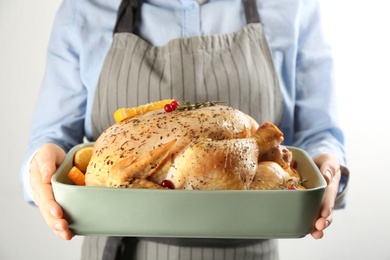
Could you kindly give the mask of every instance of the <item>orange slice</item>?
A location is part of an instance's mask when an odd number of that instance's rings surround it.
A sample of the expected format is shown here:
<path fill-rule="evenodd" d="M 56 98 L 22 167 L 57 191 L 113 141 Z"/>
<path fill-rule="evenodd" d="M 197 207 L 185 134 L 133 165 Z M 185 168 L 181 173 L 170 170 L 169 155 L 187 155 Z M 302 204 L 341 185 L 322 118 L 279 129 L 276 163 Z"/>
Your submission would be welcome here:
<path fill-rule="evenodd" d="M 175 99 L 168 99 L 164 100 L 153 102 L 136 107 L 128 108 L 121 108 L 115 111 L 114 114 L 114 118 L 116 122 L 121 122 L 127 119 L 134 117 L 138 115 L 141 115 L 154 110 L 164 108 L 165 104 L 170 104 Z"/>
<path fill-rule="evenodd" d="M 67 175 L 69 179 L 70 179 L 77 185 L 81 186 L 85 186 L 85 176 L 83 172 L 75 166 L 74 165 L 70 171 L 69 171 L 68 175 Z"/>
<path fill-rule="evenodd" d="M 92 156 L 93 148 L 93 146 L 85 146 L 76 151 L 75 155 L 74 156 L 74 167 L 75 165 L 78 169 L 84 173 L 85 173 L 90 160 Z"/>

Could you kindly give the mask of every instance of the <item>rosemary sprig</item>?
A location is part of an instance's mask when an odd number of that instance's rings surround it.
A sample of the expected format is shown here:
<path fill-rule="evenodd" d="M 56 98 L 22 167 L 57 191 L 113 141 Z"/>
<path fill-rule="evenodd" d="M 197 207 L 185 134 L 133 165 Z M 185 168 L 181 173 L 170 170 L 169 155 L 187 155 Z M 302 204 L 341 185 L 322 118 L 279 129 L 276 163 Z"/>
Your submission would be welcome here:
<path fill-rule="evenodd" d="M 203 102 L 192 104 L 190 102 L 182 101 L 178 107 L 177 108 L 178 111 L 182 111 L 198 109 L 198 108 L 205 107 L 214 106 L 225 102 L 215 101 L 211 101 Z"/>
<path fill-rule="evenodd" d="M 303 185 L 305 183 L 309 181 L 307 179 L 297 180 L 299 181 L 294 181 L 294 179 L 285 179 L 279 184 L 278 189 L 280 189 L 285 190 L 290 188 L 288 187 L 295 187 L 299 185 Z"/>

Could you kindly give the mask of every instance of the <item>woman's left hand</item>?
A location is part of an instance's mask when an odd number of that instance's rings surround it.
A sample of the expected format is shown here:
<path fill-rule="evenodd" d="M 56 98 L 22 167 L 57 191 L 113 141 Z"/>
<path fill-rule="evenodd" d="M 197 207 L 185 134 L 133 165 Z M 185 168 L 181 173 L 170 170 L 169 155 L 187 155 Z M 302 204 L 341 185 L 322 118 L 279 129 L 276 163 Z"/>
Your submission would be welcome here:
<path fill-rule="evenodd" d="M 311 232 L 312 238 L 318 239 L 322 238 L 324 234 L 324 230 L 332 223 L 333 219 L 333 214 L 335 203 L 336 197 L 338 192 L 339 184 L 341 176 L 340 166 L 336 158 L 330 154 L 323 154 L 314 158 L 314 161 L 319 168 L 325 179 L 327 183 L 326 191 L 325 192 L 325 196 L 321 210 L 319 219 L 315 223 L 315 229 Z"/>

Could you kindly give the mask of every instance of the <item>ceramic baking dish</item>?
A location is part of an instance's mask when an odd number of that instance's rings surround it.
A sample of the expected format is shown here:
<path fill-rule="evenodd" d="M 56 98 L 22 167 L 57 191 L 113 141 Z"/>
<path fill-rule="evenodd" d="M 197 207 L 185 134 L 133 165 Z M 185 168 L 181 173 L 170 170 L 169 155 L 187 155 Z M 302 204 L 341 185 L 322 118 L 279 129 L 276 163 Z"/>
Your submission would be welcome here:
<path fill-rule="evenodd" d="M 298 238 L 306 236 L 313 228 L 314 223 L 318 216 L 325 192 L 326 182 L 312 160 L 305 151 L 292 147 L 288 147 L 293 153 L 299 171 L 304 179 L 307 190 L 236 191 L 201 191 L 134 189 L 79 186 L 74 185 L 67 175 L 73 164 L 73 157 L 75 152 L 82 147 L 93 143 L 77 145 L 68 153 L 65 160 L 52 178 L 52 182 L 55 198 L 64 210 L 71 229 L 77 235 L 98 235 L 121 236 L 154 237 L 211 238 Z"/>

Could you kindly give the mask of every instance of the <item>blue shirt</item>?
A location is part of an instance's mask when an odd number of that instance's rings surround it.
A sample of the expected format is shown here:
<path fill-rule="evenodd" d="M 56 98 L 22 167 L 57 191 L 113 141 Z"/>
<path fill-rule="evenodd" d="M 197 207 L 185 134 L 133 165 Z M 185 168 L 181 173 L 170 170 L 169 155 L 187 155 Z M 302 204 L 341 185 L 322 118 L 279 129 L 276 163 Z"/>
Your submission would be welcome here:
<path fill-rule="evenodd" d="M 337 157 L 342 165 L 346 165 L 343 143 L 343 134 L 337 122 L 336 100 L 333 79 L 333 62 L 330 49 L 323 37 L 321 25 L 321 17 L 319 3 L 314 0 L 258 0 L 257 4 L 261 20 L 274 60 L 274 64 L 279 76 L 283 97 L 283 117 L 280 126 L 285 138 L 284 144 L 303 148 L 313 157 L 326 152 L 331 153 Z M 34 115 L 30 136 L 30 144 L 22 170 L 23 180 L 29 174 L 25 167 L 31 155 L 45 143 L 55 143 L 67 151 L 73 146 L 82 142 L 84 137 L 91 138 L 92 134 L 91 123 L 91 109 L 101 68 L 112 41 L 113 28 L 115 23 L 120 0 L 64 0 L 58 11 L 53 27 L 48 49 L 46 70 Z M 200 5 L 194 0 L 144 0 L 142 6 L 140 36 L 153 45 L 162 46 L 172 39 L 202 35 L 231 33 L 238 30 L 246 24 L 242 0 L 209 0 Z M 31 201 L 28 183 L 24 180 L 27 200 Z"/>

